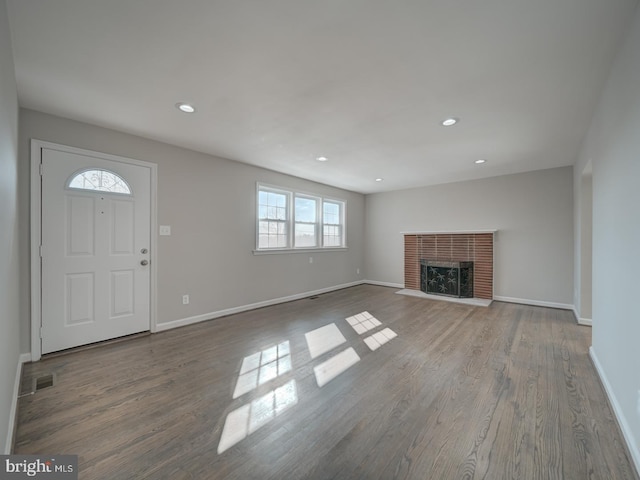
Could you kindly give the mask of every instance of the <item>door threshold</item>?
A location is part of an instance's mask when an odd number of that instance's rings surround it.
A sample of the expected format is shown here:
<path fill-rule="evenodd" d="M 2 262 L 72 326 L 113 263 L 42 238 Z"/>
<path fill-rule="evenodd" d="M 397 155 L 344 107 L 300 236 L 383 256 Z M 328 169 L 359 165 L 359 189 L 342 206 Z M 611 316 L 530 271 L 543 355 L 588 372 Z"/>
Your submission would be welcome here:
<path fill-rule="evenodd" d="M 80 352 L 123 342 L 138 338 L 149 336 L 151 335 L 150 330 L 136 333 L 102 341 L 79 346 L 59 351 L 43 354 L 41 358 L 43 360 L 49 359 L 73 353 Z"/>

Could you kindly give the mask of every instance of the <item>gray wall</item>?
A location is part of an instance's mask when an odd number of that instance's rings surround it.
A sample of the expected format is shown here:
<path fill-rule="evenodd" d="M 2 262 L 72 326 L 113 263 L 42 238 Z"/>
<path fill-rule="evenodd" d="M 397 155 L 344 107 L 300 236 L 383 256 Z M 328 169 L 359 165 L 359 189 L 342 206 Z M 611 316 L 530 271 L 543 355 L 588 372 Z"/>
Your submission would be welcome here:
<path fill-rule="evenodd" d="M 9 429 L 11 407 L 14 394 L 14 385 L 19 357 L 19 325 L 18 280 L 20 276 L 18 260 L 21 243 L 18 238 L 17 174 L 18 148 L 18 108 L 16 83 L 6 5 L 5 0 L 0 0 L 0 329 L 1 333 L 0 338 L 0 452 L 5 453 L 9 449 L 7 433 Z"/>
<path fill-rule="evenodd" d="M 361 280 L 362 274 L 356 275 L 356 269 L 363 269 L 364 196 L 247 165 L 222 159 L 138 137 L 29 110 L 20 110 L 20 201 L 26 215 L 29 202 L 29 142 L 31 138 L 152 162 L 158 164 L 158 221 L 160 225 L 172 225 L 172 235 L 158 237 L 158 324 L 164 323 Z M 314 263 L 309 263 L 309 254 L 298 253 L 267 255 L 254 255 L 252 251 L 255 247 L 255 198 L 257 181 L 347 200 L 347 251 L 313 252 Z M 29 321 L 23 327 L 22 350 L 29 351 Z M 24 225 L 20 233 L 22 242 L 27 245 L 29 237 L 28 226 Z M 190 305 L 182 305 L 182 294 L 190 294 Z M 28 283 L 23 283 L 23 291 L 28 292 Z M 25 256 L 23 268 L 28 268 L 28 260 Z"/>
<path fill-rule="evenodd" d="M 588 162 L 592 161 L 593 203 L 592 319 L 593 323 L 592 352 L 639 470 L 640 466 L 640 335 L 640 304 L 638 300 L 640 257 L 638 250 L 640 243 L 640 189 L 638 185 L 640 176 L 640 9 L 636 9 L 631 31 L 617 58 L 605 88 L 575 169 L 574 184 L 580 189 L 582 180 L 580 173 Z M 581 238 L 576 236 L 576 255 L 579 255 Z M 581 212 L 576 208 L 575 217 L 576 224 L 580 223 Z M 578 289 L 576 305 L 580 304 Z M 576 279 L 581 276 L 577 268 Z"/>
<path fill-rule="evenodd" d="M 591 321 L 592 317 L 592 260 L 593 256 L 592 245 L 592 220 L 593 214 L 592 183 L 592 178 L 591 173 L 583 174 L 581 183 L 579 187 L 580 195 L 580 243 L 579 247 L 580 257 L 579 267 L 580 271 L 580 279 L 579 283 L 580 293 L 580 302 L 576 304 L 580 319 L 584 321 Z"/>
<path fill-rule="evenodd" d="M 495 247 L 494 275 L 495 279 L 494 292 L 496 296 L 547 303 L 572 305 L 573 239 L 573 179 L 571 166 L 485 179 L 377 194 L 367 196 L 366 221 L 366 253 L 367 279 L 378 281 L 403 284 L 403 231 L 425 231 L 498 230 Z"/>

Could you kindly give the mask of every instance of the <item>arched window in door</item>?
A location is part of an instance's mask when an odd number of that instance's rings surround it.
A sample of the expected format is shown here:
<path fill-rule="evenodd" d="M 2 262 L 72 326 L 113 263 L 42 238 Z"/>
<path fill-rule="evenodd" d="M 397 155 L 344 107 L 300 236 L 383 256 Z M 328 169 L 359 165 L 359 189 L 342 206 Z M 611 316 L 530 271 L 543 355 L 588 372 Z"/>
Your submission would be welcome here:
<path fill-rule="evenodd" d="M 107 170 L 99 169 L 87 169 L 73 174 L 67 184 L 68 189 L 96 191 L 115 193 L 128 195 L 132 194 L 129 184 L 121 177 L 115 173 Z"/>

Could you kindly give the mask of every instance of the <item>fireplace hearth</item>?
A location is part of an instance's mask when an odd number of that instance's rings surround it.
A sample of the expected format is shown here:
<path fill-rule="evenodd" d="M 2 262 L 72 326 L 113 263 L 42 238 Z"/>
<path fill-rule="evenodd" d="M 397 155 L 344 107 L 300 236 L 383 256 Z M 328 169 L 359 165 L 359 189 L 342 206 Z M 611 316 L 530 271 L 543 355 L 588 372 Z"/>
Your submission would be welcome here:
<path fill-rule="evenodd" d="M 440 261 L 425 259 L 420 259 L 420 289 L 424 292 L 429 294 L 442 295 L 461 298 L 473 298 L 473 262 Z"/>

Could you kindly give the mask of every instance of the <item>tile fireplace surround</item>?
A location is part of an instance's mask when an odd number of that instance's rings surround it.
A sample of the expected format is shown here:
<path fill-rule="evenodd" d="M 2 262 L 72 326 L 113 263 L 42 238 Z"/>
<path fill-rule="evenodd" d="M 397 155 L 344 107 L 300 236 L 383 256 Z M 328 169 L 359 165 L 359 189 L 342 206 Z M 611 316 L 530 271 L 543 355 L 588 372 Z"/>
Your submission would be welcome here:
<path fill-rule="evenodd" d="M 493 257 L 494 231 L 483 232 L 417 233 L 404 233 L 405 289 L 420 291 L 420 260 L 429 260 L 455 262 L 474 262 L 473 268 L 474 272 L 474 298 L 493 300 Z"/>

